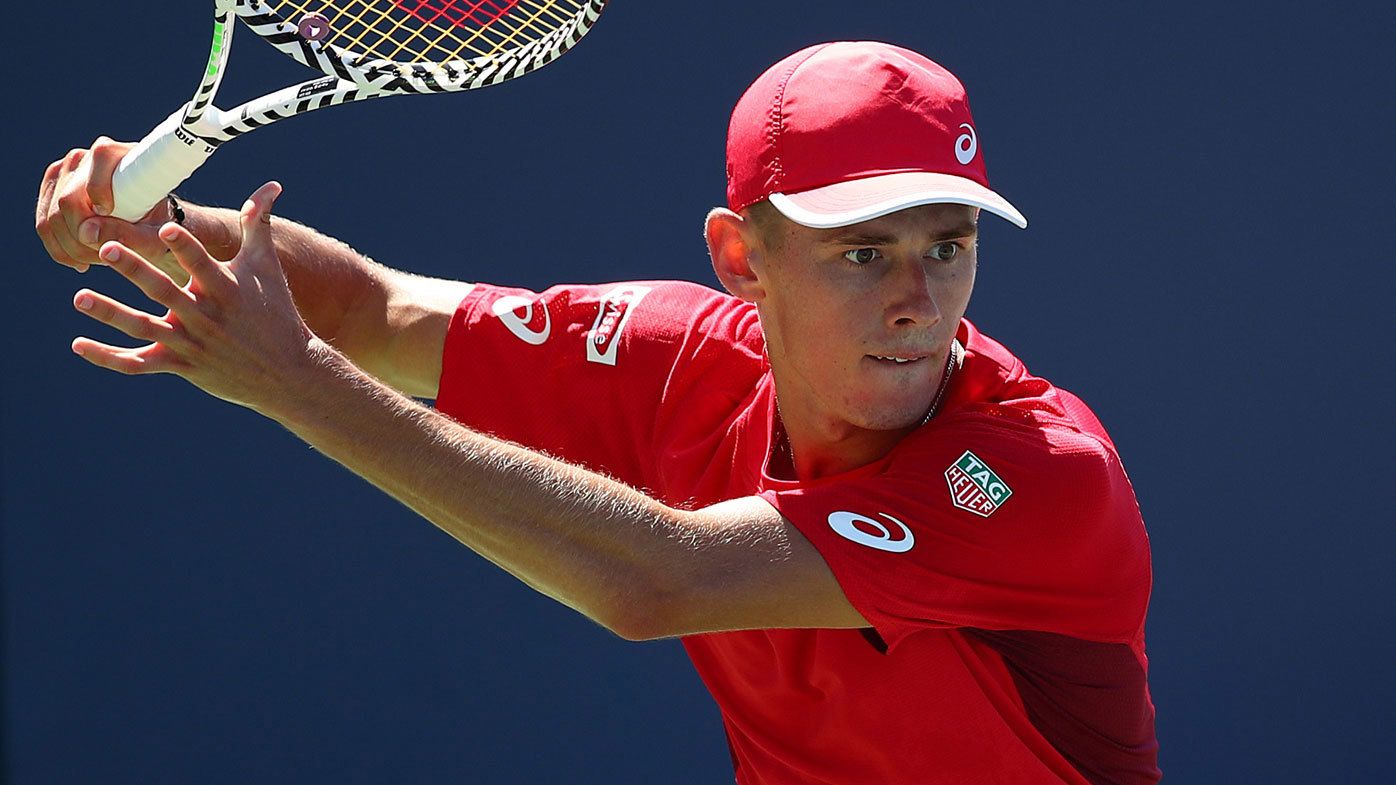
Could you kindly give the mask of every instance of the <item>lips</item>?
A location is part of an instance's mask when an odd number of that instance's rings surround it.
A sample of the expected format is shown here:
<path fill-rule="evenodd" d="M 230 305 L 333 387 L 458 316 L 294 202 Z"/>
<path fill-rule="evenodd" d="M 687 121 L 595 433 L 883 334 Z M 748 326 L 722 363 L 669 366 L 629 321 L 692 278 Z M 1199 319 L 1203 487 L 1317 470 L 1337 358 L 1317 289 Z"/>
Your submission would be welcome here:
<path fill-rule="evenodd" d="M 925 359 L 927 355 L 912 355 L 899 354 L 895 355 L 866 355 L 878 361 L 903 365 L 918 362 Z"/>

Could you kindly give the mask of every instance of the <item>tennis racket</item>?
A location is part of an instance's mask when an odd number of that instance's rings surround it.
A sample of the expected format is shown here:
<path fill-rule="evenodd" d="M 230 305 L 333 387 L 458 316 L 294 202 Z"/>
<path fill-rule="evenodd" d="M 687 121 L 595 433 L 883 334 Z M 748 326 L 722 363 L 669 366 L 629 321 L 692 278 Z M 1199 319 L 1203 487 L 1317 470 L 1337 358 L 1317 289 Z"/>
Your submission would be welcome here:
<path fill-rule="evenodd" d="M 391 95 L 462 91 L 496 84 L 530 72 L 564 55 L 591 29 L 608 0 L 214 0 L 212 48 L 195 97 L 160 124 L 123 158 L 113 176 L 114 217 L 136 221 L 192 174 L 223 143 L 276 121 L 325 107 Z M 225 71 L 236 17 L 274 47 L 324 75 L 222 111 L 212 104 Z"/>

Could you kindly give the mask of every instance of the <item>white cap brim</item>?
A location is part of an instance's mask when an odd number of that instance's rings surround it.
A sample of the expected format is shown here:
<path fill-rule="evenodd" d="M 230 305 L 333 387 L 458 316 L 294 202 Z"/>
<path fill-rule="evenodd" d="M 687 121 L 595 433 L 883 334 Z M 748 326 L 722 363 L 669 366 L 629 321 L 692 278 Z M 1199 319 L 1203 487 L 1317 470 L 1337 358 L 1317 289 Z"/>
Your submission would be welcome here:
<path fill-rule="evenodd" d="M 1020 228 L 1027 228 L 1027 218 L 997 193 L 970 179 L 949 174 L 925 172 L 904 172 L 875 176 L 838 183 L 794 194 L 772 193 L 769 198 L 772 205 L 787 218 L 806 227 L 821 229 L 847 226 L 920 205 L 946 203 L 968 205 L 986 210 L 1006 219 Z"/>

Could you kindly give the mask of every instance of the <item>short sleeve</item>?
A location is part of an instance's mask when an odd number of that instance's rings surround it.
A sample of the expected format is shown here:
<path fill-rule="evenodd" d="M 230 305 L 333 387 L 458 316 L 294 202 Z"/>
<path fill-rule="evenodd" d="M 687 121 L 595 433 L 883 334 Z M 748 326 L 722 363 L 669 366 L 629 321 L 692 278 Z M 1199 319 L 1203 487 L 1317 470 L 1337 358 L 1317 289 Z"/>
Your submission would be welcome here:
<path fill-rule="evenodd" d="M 514 288 L 477 284 L 459 306 L 447 333 L 437 409 L 474 429 L 598 471 L 638 487 L 647 485 L 655 417 L 670 375 L 697 325 L 732 298 L 700 285 L 681 282 L 650 281 L 592 285 L 557 286 L 540 293 Z"/>
<path fill-rule="evenodd" d="M 829 565 L 849 599 L 891 646 L 921 629 L 953 627 L 1051 632 L 1094 641 L 1128 643 L 1139 633 L 1147 604 L 1150 582 L 1148 544 L 1133 491 L 1113 450 L 1088 435 L 1066 429 L 1031 430 L 970 419 L 914 434 L 876 471 L 763 495 L 813 543 Z"/>

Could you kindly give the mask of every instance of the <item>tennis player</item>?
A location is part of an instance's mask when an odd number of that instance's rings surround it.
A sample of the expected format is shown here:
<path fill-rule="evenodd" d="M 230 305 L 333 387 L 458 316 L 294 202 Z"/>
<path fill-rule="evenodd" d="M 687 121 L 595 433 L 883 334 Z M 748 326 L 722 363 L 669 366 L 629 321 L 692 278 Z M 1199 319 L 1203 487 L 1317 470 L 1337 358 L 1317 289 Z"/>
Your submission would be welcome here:
<path fill-rule="evenodd" d="M 419 278 L 376 264 L 337 242 L 269 215 L 280 186 L 261 187 L 238 213 L 168 202 L 135 226 L 109 219 L 111 172 L 128 146 L 105 139 L 50 166 L 41 189 L 36 226 L 53 258 L 70 266 L 111 265 L 169 313 L 147 313 L 85 288 L 74 297 L 77 309 L 147 345 L 132 350 L 78 338 L 72 350 L 96 366 L 128 374 L 169 373 L 275 420 L 529 585 L 631 640 L 680 636 L 721 710 L 738 781 L 747 785 L 894 783 L 1154 783 L 1160 778 L 1143 634 L 1150 584 L 1149 546 L 1134 494 L 1113 443 L 1084 402 L 1040 377 L 964 317 L 975 279 L 977 220 L 986 211 L 1025 227 L 1021 213 L 989 187 L 981 146 L 961 82 L 919 53 L 880 43 L 844 42 L 808 47 L 771 67 L 739 100 L 729 126 L 727 207 L 708 214 L 705 235 L 723 293 L 690 283 L 649 281 L 530 290 Z"/>

